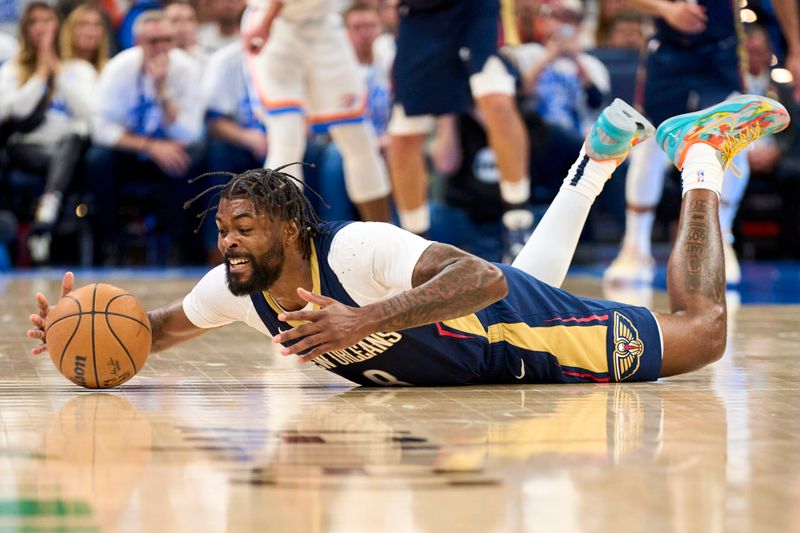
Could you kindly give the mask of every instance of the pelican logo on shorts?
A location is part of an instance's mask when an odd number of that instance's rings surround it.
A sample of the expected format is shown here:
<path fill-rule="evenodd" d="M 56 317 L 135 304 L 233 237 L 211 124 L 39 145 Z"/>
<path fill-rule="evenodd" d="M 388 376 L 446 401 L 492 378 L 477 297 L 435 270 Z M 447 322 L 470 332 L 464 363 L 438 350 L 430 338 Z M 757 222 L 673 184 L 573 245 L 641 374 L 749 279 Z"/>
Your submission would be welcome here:
<path fill-rule="evenodd" d="M 639 367 L 641 357 L 644 351 L 644 344 L 640 339 L 637 329 L 627 317 L 617 312 L 614 312 L 614 356 L 613 361 L 615 381 L 623 381 L 629 378 L 635 374 Z"/>

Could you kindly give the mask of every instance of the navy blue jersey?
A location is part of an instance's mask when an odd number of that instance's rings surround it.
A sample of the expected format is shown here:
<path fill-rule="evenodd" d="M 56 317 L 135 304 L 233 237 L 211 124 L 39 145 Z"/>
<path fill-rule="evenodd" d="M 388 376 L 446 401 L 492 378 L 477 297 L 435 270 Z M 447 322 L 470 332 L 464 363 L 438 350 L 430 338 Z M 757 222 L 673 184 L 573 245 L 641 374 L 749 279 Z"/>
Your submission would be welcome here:
<path fill-rule="evenodd" d="M 497 265 L 504 272 L 510 291 L 505 298 L 475 313 L 456 319 L 394 332 L 375 333 L 349 348 L 329 352 L 315 359 L 317 365 L 361 385 L 422 385 L 426 386 L 507 383 L 641 381 L 658 379 L 661 363 L 661 339 L 656 320 L 647 309 L 599 300 L 579 298 L 559 289 L 554 288 L 511 266 Z M 314 242 L 311 260 L 313 292 L 333 298 L 344 304 L 357 307 L 326 260 L 334 234 L 348 223 L 324 223 L 321 233 Z M 272 335 L 301 324 L 281 322 L 277 317 L 282 310 L 267 292 L 250 295 L 256 310 Z"/>
<path fill-rule="evenodd" d="M 673 28 L 662 18 L 657 18 L 655 22 L 656 28 L 655 38 L 660 41 L 678 45 L 687 46 L 703 43 L 718 42 L 730 38 L 736 38 L 739 25 L 739 0 L 698 0 L 697 4 L 706 8 L 707 24 L 705 31 L 698 34 L 685 34 Z"/>

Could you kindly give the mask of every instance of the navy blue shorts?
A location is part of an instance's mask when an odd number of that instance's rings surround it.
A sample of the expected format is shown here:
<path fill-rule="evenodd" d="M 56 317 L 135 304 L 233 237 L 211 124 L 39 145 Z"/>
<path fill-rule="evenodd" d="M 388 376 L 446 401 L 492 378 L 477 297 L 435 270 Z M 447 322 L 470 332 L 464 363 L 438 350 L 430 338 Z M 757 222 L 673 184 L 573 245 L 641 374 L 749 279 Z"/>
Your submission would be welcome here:
<path fill-rule="evenodd" d="M 471 104 L 469 77 L 481 71 L 489 57 L 497 55 L 499 14 L 499 0 L 460 0 L 454 4 L 435 10 L 417 10 L 401 6 L 397 43 L 397 52 L 393 67 L 393 76 L 396 101 L 402 105 L 407 116 L 424 115 L 437 115 L 466 112 Z"/>
<path fill-rule="evenodd" d="M 734 92 L 743 92 L 744 85 L 739 56 L 739 44 L 736 36 L 720 41 L 686 47 L 664 42 L 654 51 L 650 52 L 646 60 L 642 105 L 647 117 L 657 126 L 665 120 L 673 116 L 702 109 L 723 101 Z"/>

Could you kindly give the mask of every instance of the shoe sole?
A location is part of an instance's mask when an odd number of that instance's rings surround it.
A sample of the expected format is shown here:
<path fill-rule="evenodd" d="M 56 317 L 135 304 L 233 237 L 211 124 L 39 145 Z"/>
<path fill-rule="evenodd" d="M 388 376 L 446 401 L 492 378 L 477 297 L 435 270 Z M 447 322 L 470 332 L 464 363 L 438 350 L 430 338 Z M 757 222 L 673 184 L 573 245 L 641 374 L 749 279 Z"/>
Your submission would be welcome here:
<path fill-rule="evenodd" d="M 695 142 L 701 142 L 719 148 L 711 142 L 699 138 L 699 135 L 713 128 L 721 128 L 727 125 L 729 129 L 724 132 L 730 135 L 735 135 L 737 131 L 749 126 L 767 116 L 773 116 L 777 118 L 770 124 L 761 125 L 762 136 L 778 132 L 784 129 L 789 124 L 789 115 L 785 108 L 779 103 L 769 98 L 753 95 L 741 95 L 727 99 L 723 102 L 699 111 L 678 115 L 667 120 L 661 124 L 656 132 L 656 143 L 666 151 L 665 142 L 672 132 L 684 129 L 688 124 L 697 123 L 707 119 L 713 119 L 710 123 L 702 126 L 691 135 L 697 138 L 690 140 L 682 139 L 683 145 L 677 145 L 681 152 L 676 162 L 673 155 L 673 161 L 678 168 L 682 168 L 684 158 L 688 147 Z M 742 111 L 760 104 L 766 107 L 762 111 L 745 117 Z M 717 120 L 713 120 L 716 115 L 720 115 Z"/>
<path fill-rule="evenodd" d="M 655 127 L 640 113 L 633 107 L 626 102 L 617 98 L 612 103 L 607 110 L 605 115 L 607 120 L 616 127 L 623 130 L 631 130 L 631 123 L 634 127 L 634 136 L 633 143 L 634 145 L 647 139 L 655 133 Z"/>
<path fill-rule="evenodd" d="M 625 159 L 631 148 L 653 135 L 655 128 L 647 119 L 626 102 L 617 98 L 603 112 L 600 119 L 606 124 L 590 130 L 586 138 L 587 148 L 591 146 L 591 136 L 593 130 L 599 143 L 605 144 L 603 149 L 587 151 L 592 158 L 607 161 L 615 160 L 619 165 Z M 626 136 L 632 133 L 632 139 L 626 143 L 614 137 L 622 135 Z M 611 154 L 604 150 L 615 150 L 611 147 L 616 147 L 621 151 Z"/>

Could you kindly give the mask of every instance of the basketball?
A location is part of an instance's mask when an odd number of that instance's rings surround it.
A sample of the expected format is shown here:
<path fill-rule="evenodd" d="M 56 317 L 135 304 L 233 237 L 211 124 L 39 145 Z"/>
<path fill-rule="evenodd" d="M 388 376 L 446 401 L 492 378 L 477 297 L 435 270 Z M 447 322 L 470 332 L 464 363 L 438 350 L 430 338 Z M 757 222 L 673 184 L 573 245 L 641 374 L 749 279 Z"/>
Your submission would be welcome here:
<path fill-rule="evenodd" d="M 116 387 L 130 379 L 143 367 L 151 348 L 151 329 L 147 314 L 137 299 L 125 290 L 111 285 L 101 283 L 84 286 L 64 296 L 48 313 L 45 326 L 46 343 L 53 363 L 64 376 L 75 384 L 92 389 Z"/>

